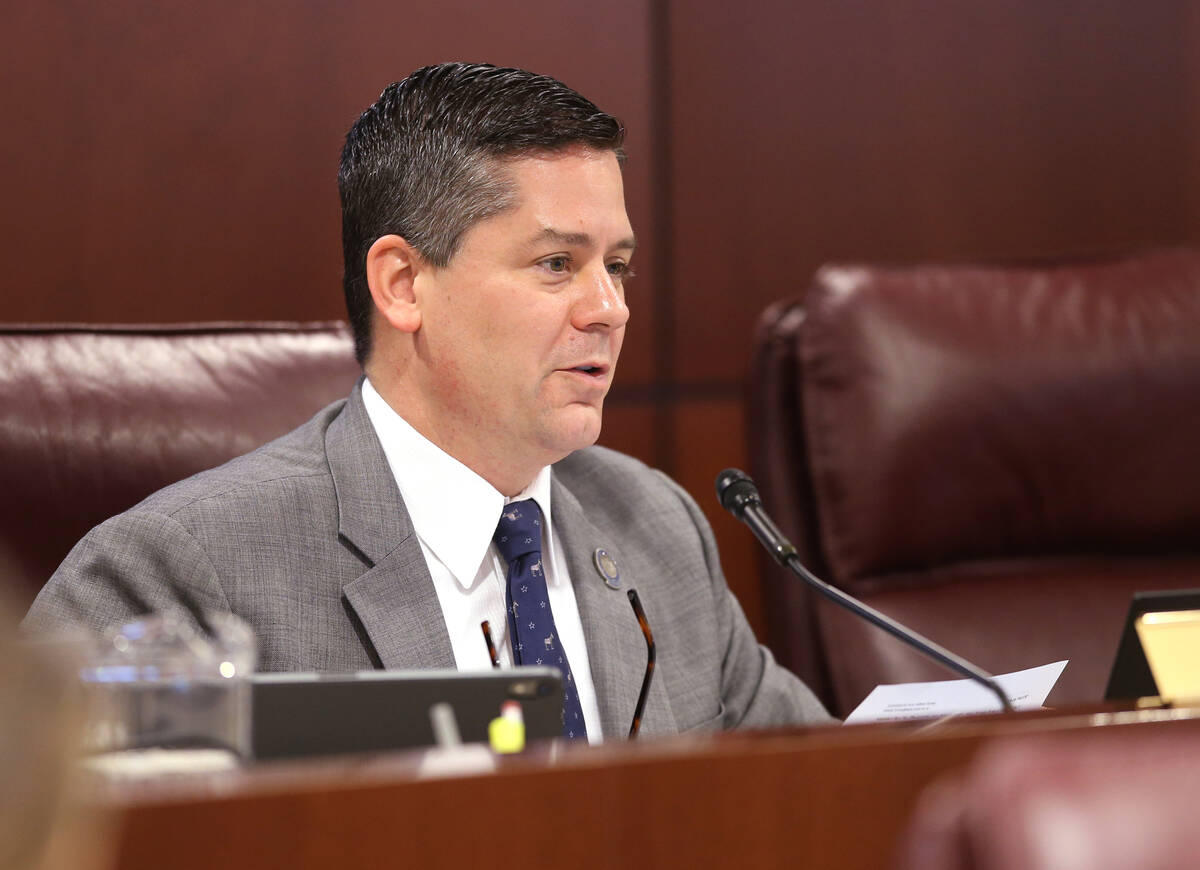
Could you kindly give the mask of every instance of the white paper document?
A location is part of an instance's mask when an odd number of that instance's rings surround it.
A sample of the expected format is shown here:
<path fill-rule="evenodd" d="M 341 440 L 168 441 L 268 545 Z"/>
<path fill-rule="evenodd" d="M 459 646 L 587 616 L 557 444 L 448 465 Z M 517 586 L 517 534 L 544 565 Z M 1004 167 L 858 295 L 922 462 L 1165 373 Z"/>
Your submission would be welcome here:
<path fill-rule="evenodd" d="M 949 715 L 999 712 L 999 701 L 994 693 L 971 679 L 877 686 L 845 720 L 846 725 L 914 719 L 936 718 Z M 1039 709 L 1067 664 L 1065 660 L 1017 672 L 995 676 L 996 680 L 1006 694 L 1014 710 Z"/>

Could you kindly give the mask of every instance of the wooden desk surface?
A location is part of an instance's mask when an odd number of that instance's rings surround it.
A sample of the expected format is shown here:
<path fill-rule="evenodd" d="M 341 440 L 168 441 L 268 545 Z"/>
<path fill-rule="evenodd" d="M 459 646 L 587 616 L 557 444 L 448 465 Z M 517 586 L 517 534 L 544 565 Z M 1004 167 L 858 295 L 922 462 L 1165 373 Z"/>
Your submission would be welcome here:
<path fill-rule="evenodd" d="M 495 771 L 453 776 L 426 776 L 423 753 L 272 764 L 214 775 L 106 788 L 101 801 L 120 811 L 117 868 L 173 868 L 486 867 L 516 859 L 515 850 L 530 867 L 559 863 L 573 870 L 596 867 L 886 867 L 922 789 L 937 777 L 964 766 L 985 742 L 1049 734 L 1078 735 L 1100 730 L 1126 740 L 1165 730 L 1200 735 L 1200 709 L 1119 712 L 1074 711 L 956 719 L 930 726 L 868 726 L 678 738 L 550 752 L 546 749 L 500 760 Z"/>

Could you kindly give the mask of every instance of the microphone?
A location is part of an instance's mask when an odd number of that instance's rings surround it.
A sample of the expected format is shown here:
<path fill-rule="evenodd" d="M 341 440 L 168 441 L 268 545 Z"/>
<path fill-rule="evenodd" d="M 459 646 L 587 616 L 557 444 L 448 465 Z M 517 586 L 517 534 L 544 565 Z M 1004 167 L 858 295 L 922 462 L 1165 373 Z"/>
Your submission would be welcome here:
<path fill-rule="evenodd" d="M 1012 707 L 1004 692 L 992 675 L 812 574 L 801 562 L 794 547 L 772 521 L 764 509 L 756 486 L 751 478 L 739 469 L 730 468 L 721 472 L 716 478 L 716 492 L 721 505 L 738 519 L 746 524 L 775 559 L 823 596 L 877 626 L 943 666 L 983 686 L 996 695 L 1004 711 L 1012 713 Z"/>

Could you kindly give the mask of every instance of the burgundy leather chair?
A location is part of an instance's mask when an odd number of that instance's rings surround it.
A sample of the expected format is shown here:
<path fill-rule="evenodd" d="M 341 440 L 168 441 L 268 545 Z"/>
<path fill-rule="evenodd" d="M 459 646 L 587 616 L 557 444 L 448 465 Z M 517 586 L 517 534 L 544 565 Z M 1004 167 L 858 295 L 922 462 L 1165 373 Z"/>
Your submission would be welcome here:
<path fill-rule="evenodd" d="M 932 266 L 903 267 L 826 266 L 800 298 L 775 304 L 762 317 L 756 338 L 750 429 L 754 472 L 767 506 L 814 572 L 994 673 L 1070 659 L 1048 704 L 1091 702 L 1102 697 L 1131 595 L 1136 590 L 1200 587 L 1200 251 L 1163 251 L 1111 259 L 1036 267 Z M 846 714 L 878 683 L 954 678 L 889 636 L 820 600 L 777 568 L 763 576 L 770 645 L 838 712 Z"/>
<path fill-rule="evenodd" d="M 341 323 L 248 323 L 165 326 L 0 326 L 0 537 L 0 582 L 18 607 L 26 606 L 78 539 L 97 523 L 129 507 L 158 488 L 247 451 L 301 424 L 325 405 L 348 394 L 360 372 L 347 328 Z"/>

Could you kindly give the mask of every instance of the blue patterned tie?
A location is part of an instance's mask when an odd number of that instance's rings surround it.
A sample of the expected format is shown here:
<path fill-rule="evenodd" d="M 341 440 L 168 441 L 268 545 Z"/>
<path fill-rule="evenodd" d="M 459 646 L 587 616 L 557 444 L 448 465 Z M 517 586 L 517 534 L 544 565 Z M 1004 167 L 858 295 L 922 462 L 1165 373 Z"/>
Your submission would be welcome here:
<path fill-rule="evenodd" d="M 565 650 L 560 643 L 549 600 L 542 562 L 541 541 L 542 526 L 540 509 L 534 500 L 530 499 L 505 505 L 494 538 L 502 557 L 508 562 L 508 619 L 514 659 L 517 665 L 546 665 L 558 668 L 563 674 L 563 736 L 572 739 L 586 739 L 587 733 L 576 688 Z"/>

